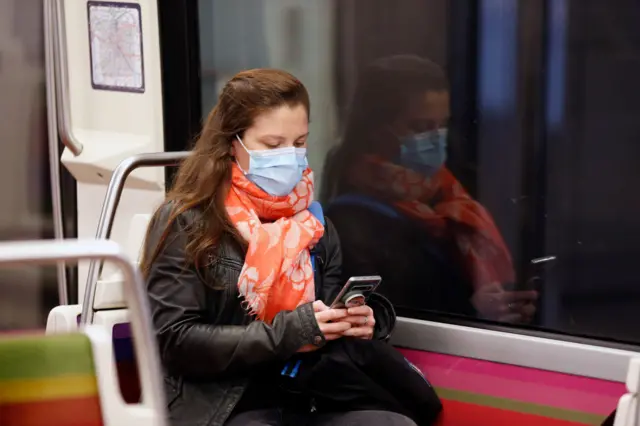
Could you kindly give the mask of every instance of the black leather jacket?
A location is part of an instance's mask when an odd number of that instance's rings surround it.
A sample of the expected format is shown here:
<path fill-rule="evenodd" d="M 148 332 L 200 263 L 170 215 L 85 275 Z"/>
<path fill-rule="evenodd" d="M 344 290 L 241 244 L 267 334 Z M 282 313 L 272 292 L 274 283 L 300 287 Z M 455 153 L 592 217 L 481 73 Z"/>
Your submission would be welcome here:
<path fill-rule="evenodd" d="M 190 211 L 181 215 L 173 225 L 162 250 L 151 266 L 147 280 L 147 288 L 162 361 L 165 372 L 165 385 L 170 418 L 172 425 L 207 426 L 222 426 L 240 399 L 251 379 L 252 372 L 265 364 L 289 359 L 302 347 L 309 344 L 321 346 L 325 343 L 310 303 L 300 306 L 296 310 L 278 313 L 271 325 L 253 319 L 242 306 L 236 284 L 244 261 L 244 252 L 234 244 L 222 242 L 206 270 L 198 270 L 184 259 L 187 235 L 183 230 L 198 220 L 198 212 Z M 329 304 L 337 294 L 345 281 L 341 273 L 341 252 L 337 233 L 331 222 L 327 221 L 325 234 L 314 250 L 316 254 L 316 298 Z M 376 338 L 388 338 L 395 322 L 395 314 L 389 302 L 379 295 L 370 300 L 376 319 Z M 157 244 L 171 213 L 171 205 L 165 204 L 160 210 L 152 223 L 146 250 L 151 251 Z"/>

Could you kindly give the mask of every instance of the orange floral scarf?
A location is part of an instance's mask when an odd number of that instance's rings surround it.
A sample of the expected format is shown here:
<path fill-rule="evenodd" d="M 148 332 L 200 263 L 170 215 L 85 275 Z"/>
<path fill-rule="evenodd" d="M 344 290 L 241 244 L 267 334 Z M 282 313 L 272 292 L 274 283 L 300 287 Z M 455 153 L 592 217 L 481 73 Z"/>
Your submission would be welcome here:
<path fill-rule="evenodd" d="M 285 310 L 292 310 L 302 304 L 315 300 L 314 276 L 310 256 L 310 248 L 318 242 L 324 233 L 324 226 L 307 210 L 313 199 L 314 189 L 313 172 L 308 168 L 304 173 L 302 179 L 289 195 L 278 197 L 269 195 L 247 179 L 239 167 L 234 163 L 232 171 L 232 184 L 225 202 L 228 215 L 240 233 L 248 242 L 248 249 L 238 282 L 239 293 L 244 298 L 250 313 L 263 321 L 270 323 L 278 312 Z"/>
<path fill-rule="evenodd" d="M 515 276 L 510 253 L 491 216 L 482 205 L 473 200 L 451 173 L 444 166 L 430 179 L 411 170 L 376 157 L 370 157 L 353 168 L 350 175 L 352 183 L 358 188 L 371 195 L 391 202 L 402 214 L 420 223 L 429 234 L 437 238 L 452 240 L 457 248 L 457 256 L 464 267 L 466 274 L 476 288 L 491 284 L 513 283 Z"/>

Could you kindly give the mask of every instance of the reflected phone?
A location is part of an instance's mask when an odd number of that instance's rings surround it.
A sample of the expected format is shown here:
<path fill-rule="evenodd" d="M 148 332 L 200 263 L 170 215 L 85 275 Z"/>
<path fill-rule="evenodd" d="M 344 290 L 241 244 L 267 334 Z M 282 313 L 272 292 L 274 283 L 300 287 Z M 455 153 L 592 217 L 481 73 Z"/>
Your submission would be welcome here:
<path fill-rule="evenodd" d="M 379 276 L 359 276 L 355 277 L 350 277 L 330 306 L 332 308 L 350 308 L 365 305 L 370 295 L 374 292 L 381 282 L 382 278 Z"/>
<path fill-rule="evenodd" d="M 529 277 L 523 290 L 540 290 L 544 281 L 546 273 L 551 265 L 552 265 L 557 258 L 554 256 L 547 256 L 539 258 L 532 259 L 530 263 L 530 268 Z"/>

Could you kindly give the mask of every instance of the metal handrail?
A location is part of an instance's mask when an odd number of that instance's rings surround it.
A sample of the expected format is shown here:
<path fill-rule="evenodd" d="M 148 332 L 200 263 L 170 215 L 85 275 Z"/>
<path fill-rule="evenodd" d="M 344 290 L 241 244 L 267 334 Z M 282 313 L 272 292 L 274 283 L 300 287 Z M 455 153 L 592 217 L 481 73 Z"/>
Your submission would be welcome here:
<path fill-rule="evenodd" d="M 55 69 L 57 109 L 58 111 L 58 128 L 62 142 L 74 156 L 79 156 L 83 149 L 83 146 L 74 135 L 71 126 L 70 97 L 70 93 L 68 69 L 68 56 L 66 22 L 65 9 L 65 0 L 47 0 L 51 3 L 52 17 L 52 32 L 54 36 L 55 42 L 53 46 Z"/>
<path fill-rule="evenodd" d="M 60 181 L 60 159 L 57 118 L 55 62 L 55 42 L 56 38 L 54 6 L 52 1 L 47 0 L 43 3 L 45 39 L 46 96 L 47 112 L 49 160 L 52 202 L 52 213 L 54 238 L 60 240 L 64 238 L 64 233 Z M 66 271 L 64 262 L 57 262 L 57 277 L 59 305 L 65 305 L 69 303 Z"/>
<path fill-rule="evenodd" d="M 163 167 L 176 165 L 191 153 L 187 151 L 176 152 L 146 153 L 127 158 L 120 163 L 115 170 L 109 183 L 98 222 L 96 239 L 101 240 L 110 238 L 116 211 L 128 176 L 136 169 L 143 167 Z M 95 297 L 99 275 L 102 268 L 102 263 L 94 260 L 89 265 L 82 307 L 81 324 L 89 324 L 93 322 Z"/>
<path fill-rule="evenodd" d="M 87 241 L 69 240 L 58 241 L 48 240 L 39 241 L 12 242 L 0 243 L 0 266 L 20 265 L 47 264 L 63 261 L 71 261 L 104 259 L 114 262 L 124 274 L 124 288 L 129 305 L 133 335 L 133 342 L 137 356 L 143 393 L 142 403 L 155 412 L 161 413 L 165 410 L 163 386 L 161 379 L 161 370 L 156 341 L 152 329 L 150 308 L 146 294 L 142 277 L 137 269 L 117 243 L 110 241 L 99 241 L 91 240 Z M 158 425 L 166 425 L 164 418 L 160 418 Z"/>

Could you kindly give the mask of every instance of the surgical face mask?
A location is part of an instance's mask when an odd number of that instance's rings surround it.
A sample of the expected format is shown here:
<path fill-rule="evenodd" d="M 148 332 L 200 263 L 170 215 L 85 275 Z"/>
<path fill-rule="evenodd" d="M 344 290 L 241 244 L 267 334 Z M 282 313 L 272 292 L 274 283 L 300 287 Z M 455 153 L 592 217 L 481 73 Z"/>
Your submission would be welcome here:
<path fill-rule="evenodd" d="M 427 177 L 431 177 L 443 166 L 446 161 L 447 135 L 447 129 L 440 129 L 412 135 L 401 139 L 401 149 L 399 161 L 401 165 L 417 172 Z"/>
<path fill-rule="evenodd" d="M 236 135 L 238 141 L 250 156 L 250 161 L 248 170 L 244 171 L 247 178 L 267 193 L 274 196 L 284 196 L 290 194 L 296 186 L 301 180 L 304 172 L 308 166 L 307 156 L 307 152 L 306 148 L 298 148 L 292 147 L 264 150 L 248 150 L 242 141 L 240 137 Z"/>

